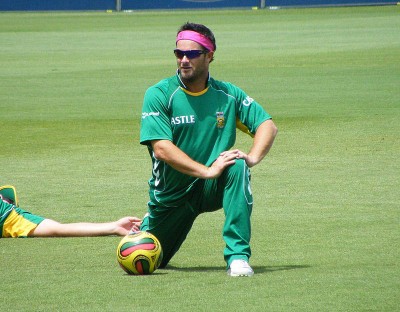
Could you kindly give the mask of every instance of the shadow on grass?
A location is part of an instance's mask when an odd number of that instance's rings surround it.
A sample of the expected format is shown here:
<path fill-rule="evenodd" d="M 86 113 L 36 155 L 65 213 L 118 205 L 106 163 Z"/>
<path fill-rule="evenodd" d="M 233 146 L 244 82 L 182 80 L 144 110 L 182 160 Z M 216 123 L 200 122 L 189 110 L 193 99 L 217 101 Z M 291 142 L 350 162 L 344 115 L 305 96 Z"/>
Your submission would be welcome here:
<path fill-rule="evenodd" d="M 281 266 L 252 266 L 253 269 L 256 274 L 270 273 L 280 271 L 284 271 L 300 269 L 306 269 L 312 267 L 308 265 L 283 265 Z M 170 265 L 166 265 L 168 266 L 164 269 L 159 269 L 159 271 L 170 270 L 176 271 L 191 272 L 204 272 L 221 271 L 225 271 L 225 269 L 224 268 L 220 266 L 216 267 L 209 266 L 207 267 L 203 266 L 195 267 L 178 267 Z"/>

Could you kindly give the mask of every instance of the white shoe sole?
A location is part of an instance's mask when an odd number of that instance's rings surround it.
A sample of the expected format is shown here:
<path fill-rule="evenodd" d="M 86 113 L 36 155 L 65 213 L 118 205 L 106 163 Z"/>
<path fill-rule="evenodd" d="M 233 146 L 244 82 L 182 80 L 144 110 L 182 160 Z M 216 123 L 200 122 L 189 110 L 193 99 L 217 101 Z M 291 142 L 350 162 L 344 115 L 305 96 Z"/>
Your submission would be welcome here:
<path fill-rule="evenodd" d="M 235 277 L 250 277 L 254 275 L 254 272 L 250 272 L 244 273 L 246 272 L 240 273 L 232 273 L 231 270 L 228 270 L 227 274 L 230 276 Z"/>

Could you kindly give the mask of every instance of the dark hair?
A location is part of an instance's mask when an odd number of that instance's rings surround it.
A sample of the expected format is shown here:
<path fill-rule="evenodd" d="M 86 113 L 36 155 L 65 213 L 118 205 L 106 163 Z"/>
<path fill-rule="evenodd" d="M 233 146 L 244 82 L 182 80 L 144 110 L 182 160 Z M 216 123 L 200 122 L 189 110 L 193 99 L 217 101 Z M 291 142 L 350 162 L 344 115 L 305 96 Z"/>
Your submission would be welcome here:
<path fill-rule="evenodd" d="M 193 23 L 187 22 L 181 26 L 178 31 L 177 34 L 180 34 L 178 33 L 185 30 L 189 30 L 194 31 L 203 35 L 209 39 L 212 43 L 214 47 L 214 51 L 217 49 L 214 35 L 211 30 L 204 25 Z"/>

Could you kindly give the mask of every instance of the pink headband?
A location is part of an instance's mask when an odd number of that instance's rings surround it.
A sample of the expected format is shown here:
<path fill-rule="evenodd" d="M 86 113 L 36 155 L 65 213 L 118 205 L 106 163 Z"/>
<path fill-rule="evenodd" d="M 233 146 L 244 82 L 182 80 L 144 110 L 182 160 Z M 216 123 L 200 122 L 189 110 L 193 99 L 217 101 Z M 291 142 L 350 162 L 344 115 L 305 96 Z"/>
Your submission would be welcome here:
<path fill-rule="evenodd" d="M 214 51 L 214 46 L 211 40 L 205 36 L 201 34 L 194 31 L 189 30 L 185 30 L 180 32 L 179 32 L 177 36 L 176 41 L 177 42 L 180 40 L 190 40 L 196 42 L 204 47 L 209 51 Z"/>

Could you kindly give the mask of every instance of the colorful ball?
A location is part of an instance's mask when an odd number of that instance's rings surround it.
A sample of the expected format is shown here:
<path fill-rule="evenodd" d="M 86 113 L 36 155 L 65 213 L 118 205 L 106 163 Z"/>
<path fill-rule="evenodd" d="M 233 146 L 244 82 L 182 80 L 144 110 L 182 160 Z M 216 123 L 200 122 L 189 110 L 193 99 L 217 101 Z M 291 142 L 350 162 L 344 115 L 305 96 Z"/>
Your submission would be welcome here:
<path fill-rule="evenodd" d="M 117 260 L 122 269 L 129 274 L 136 275 L 144 275 L 151 274 L 160 266 L 163 256 L 161 244 L 153 234 L 145 231 L 140 231 L 138 232 L 130 233 L 121 240 L 117 248 Z"/>

